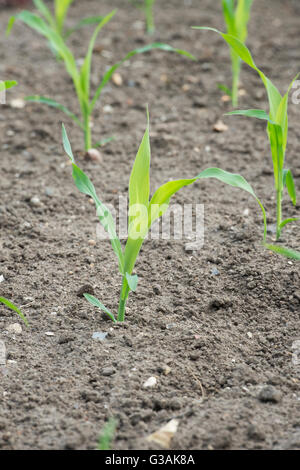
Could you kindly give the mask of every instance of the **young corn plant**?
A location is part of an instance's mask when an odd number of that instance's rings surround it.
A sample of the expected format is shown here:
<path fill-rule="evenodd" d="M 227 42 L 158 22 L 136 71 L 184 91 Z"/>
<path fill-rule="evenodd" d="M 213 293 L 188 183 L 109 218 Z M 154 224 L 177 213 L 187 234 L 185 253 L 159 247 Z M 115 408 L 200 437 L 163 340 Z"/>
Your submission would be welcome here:
<path fill-rule="evenodd" d="M 143 0 L 139 1 L 135 0 L 130 0 L 136 7 L 140 8 L 144 11 L 146 22 L 146 29 L 148 34 L 153 34 L 155 30 L 154 11 L 154 5 L 156 0 Z"/>
<path fill-rule="evenodd" d="M 27 327 L 28 325 L 28 321 L 24 315 L 22 313 L 18 307 L 17 307 L 11 302 L 7 299 L 3 297 L 0 297 L 0 303 L 4 304 L 7 307 L 17 313 L 24 322 Z"/>
<path fill-rule="evenodd" d="M 53 48 L 63 59 L 67 73 L 71 76 L 81 112 L 81 118 L 77 116 L 63 105 L 56 102 L 53 99 L 41 96 L 33 96 L 27 97 L 27 100 L 45 104 L 56 108 L 62 111 L 75 121 L 77 125 L 81 128 L 84 134 L 84 145 L 86 152 L 93 147 L 97 147 L 103 143 L 103 140 L 93 144 L 92 140 L 91 125 L 91 117 L 96 104 L 100 97 L 103 89 L 118 68 L 126 61 L 137 54 L 144 53 L 154 49 L 158 49 L 166 51 L 174 52 L 194 60 L 195 58 L 187 52 L 162 43 L 154 43 L 134 50 L 130 52 L 120 61 L 108 69 L 105 73 L 99 86 L 92 97 L 90 84 L 91 76 L 92 56 L 95 42 L 100 31 L 113 17 L 117 11 L 114 10 L 106 16 L 101 19 L 94 32 L 90 41 L 87 53 L 82 66 L 78 69 L 77 63 L 73 54 L 66 44 L 62 36 L 53 27 L 48 24 L 41 18 L 28 11 L 24 11 L 19 14 L 17 18 L 47 38 L 50 42 Z"/>
<path fill-rule="evenodd" d="M 112 443 L 117 427 L 118 423 L 116 419 L 114 418 L 110 418 L 105 424 L 102 431 L 101 435 L 99 439 L 98 448 L 97 450 L 111 450 Z"/>
<path fill-rule="evenodd" d="M 285 187 L 294 206 L 296 205 L 296 191 L 293 176 L 291 170 L 284 168 L 288 133 L 288 96 L 294 82 L 298 77 L 298 74 L 290 85 L 287 91 L 283 96 L 271 81 L 256 65 L 248 48 L 236 38 L 212 28 L 194 27 L 197 29 L 208 29 L 216 32 L 221 35 L 226 42 L 239 57 L 243 61 L 256 71 L 259 75 L 266 89 L 269 103 L 269 114 L 264 110 L 258 110 L 254 109 L 246 110 L 237 110 L 226 114 L 231 115 L 239 115 L 261 119 L 267 121 L 267 131 L 270 143 L 273 164 L 276 198 L 276 239 L 279 240 L 283 228 L 288 224 L 296 221 L 299 219 L 294 217 L 282 219 L 282 200 Z M 276 252 L 287 255 L 290 253 L 290 257 L 298 260 L 300 254 L 278 246 L 270 245 L 265 244 L 268 248 Z"/>
<path fill-rule="evenodd" d="M 100 222 L 109 236 L 113 250 L 118 260 L 119 269 L 122 279 L 118 312 L 116 316 L 110 311 L 96 298 L 88 294 L 84 294 L 85 298 L 93 305 L 105 312 L 113 322 L 123 322 L 125 317 L 125 307 L 130 292 L 136 290 L 139 278 L 133 272 L 142 245 L 153 223 L 162 216 L 167 210 L 172 196 L 182 188 L 202 179 L 209 178 L 215 178 L 226 184 L 239 188 L 249 193 L 256 199 L 262 210 L 264 222 L 264 241 L 266 236 L 266 216 L 265 211 L 260 201 L 255 194 L 252 188 L 242 176 L 230 173 L 217 168 L 208 168 L 192 179 L 182 179 L 168 182 L 158 188 L 150 200 L 150 154 L 149 121 L 148 117 L 148 124 L 134 162 L 129 182 L 128 238 L 124 250 L 116 232 L 116 227 L 111 213 L 98 197 L 93 184 L 84 172 L 76 165 L 69 140 L 64 125 L 62 129 L 63 144 L 65 151 L 71 160 L 73 171 L 73 178 L 79 191 L 91 197 L 95 204 Z"/>
<path fill-rule="evenodd" d="M 227 28 L 227 33 L 237 38 L 243 43 L 246 41 L 248 34 L 248 30 L 247 28 L 250 17 L 250 13 L 253 0 L 222 0 L 222 2 L 224 17 Z M 233 50 L 231 50 L 232 74 L 232 86 L 231 90 L 227 87 L 223 85 L 219 85 L 219 88 L 231 97 L 233 107 L 238 106 L 238 93 L 241 64 L 241 60 L 238 54 Z"/>

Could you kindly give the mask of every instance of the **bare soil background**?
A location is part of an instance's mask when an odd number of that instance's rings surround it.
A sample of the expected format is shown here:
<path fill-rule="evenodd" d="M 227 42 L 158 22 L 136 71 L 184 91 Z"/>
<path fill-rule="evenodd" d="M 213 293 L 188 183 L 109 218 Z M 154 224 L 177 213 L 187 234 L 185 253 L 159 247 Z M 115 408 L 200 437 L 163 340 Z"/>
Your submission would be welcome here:
<path fill-rule="evenodd" d="M 275 203 L 270 153 L 264 122 L 222 116 L 231 106 L 222 102 L 217 83 L 230 83 L 229 51 L 223 40 L 213 33 L 191 30 L 192 24 L 214 26 L 224 30 L 220 2 L 169 0 L 156 2 L 157 31 L 151 40 L 144 33 L 141 14 L 122 0 L 106 1 L 78 0 L 70 10 L 69 23 L 87 15 L 108 13 L 115 5 L 119 11 L 97 41 L 93 71 L 93 87 L 97 86 L 106 66 L 114 63 L 132 49 L 157 40 L 188 50 L 198 58 L 196 63 L 174 54 L 157 51 L 136 57 L 120 70 L 123 86 L 108 85 L 94 115 L 94 139 L 115 135 L 116 140 L 102 148 L 102 164 L 82 160 L 82 134 L 64 115 L 48 107 L 29 103 L 22 110 L 10 107 L 11 100 L 33 94 L 47 95 L 77 111 L 77 105 L 70 80 L 41 37 L 18 22 L 8 40 L 2 34 L 0 78 L 18 80 L 19 86 L 7 92 L 8 105 L 0 108 L 0 187 L 1 271 L 5 279 L 0 285 L 0 294 L 23 306 L 31 327 L 16 335 L 6 329 L 19 318 L 0 305 L 0 339 L 6 343 L 7 363 L 0 374 L 0 449 L 95 449 L 103 425 L 111 415 L 119 420 L 113 449 L 155 449 L 145 438 L 174 417 L 181 423 L 171 445 L 176 449 L 300 449 L 300 368 L 292 364 L 293 342 L 299 339 L 300 300 L 299 265 L 261 249 L 262 223 L 258 206 L 248 195 L 213 181 L 202 181 L 182 190 L 173 201 L 177 203 L 205 203 L 205 245 L 199 252 L 186 252 L 184 241 L 149 241 L 144 244 L 136 269 L 140 279 L 137 292 L 129 298 L 125 325 L 113 325 L 76 293 L 88 283 L 107 307 L 116 311 L 120 285 L 117 266 L 109 242 L 89 243 L 96 238 L 97 220 L 94 207 L 74 186 L 69 165 L 61 145 L 61 121 L 66 123 L 80 166 L 90 175 L 103 202 L 117 204 L 119 194 L 126 196 L 131 167 L 145 127 L 145 104 L 149 102 L 152 140 L 151 191 L 170 178 L 194 176 L 211 165 L 243 174 L 267 206 L 270 224 L 275 222 Z M 283 92 L 299 70 L 299 5 L 297 1 L 263 0 L 254 2 L 248 43 L 258 64 Z M 266 94 L 256 73 L 245 66 L 240 79 L 247 94 L 241 98 L 240 108 L 267 108 Z M 300 187 L 299 106 L 291 104 L 287 163 L 293 170 L 298 191 Z M 83 58 L 92 29 L 86 28 L 70 40 L 78 59 Z M 283 242 L 299 250 L 299 226 L 293 224 L 284 231 Z M 299 203 L 294 209 L 287 197 L 283 205 L 286 216 L 299 214 Z M 3 32 L 12 11 L 0 10 L 0 24 Z M 157 377 L 157 387 L 145 390 L 142 384 L 151 376 Z M 212 127 L 221 118 L 229 130 L 217 134 Z M 95 331 L 109 333 L 102 343 L 91 338 Z M 41 203 L 31 204 L 35 196 Z"/>

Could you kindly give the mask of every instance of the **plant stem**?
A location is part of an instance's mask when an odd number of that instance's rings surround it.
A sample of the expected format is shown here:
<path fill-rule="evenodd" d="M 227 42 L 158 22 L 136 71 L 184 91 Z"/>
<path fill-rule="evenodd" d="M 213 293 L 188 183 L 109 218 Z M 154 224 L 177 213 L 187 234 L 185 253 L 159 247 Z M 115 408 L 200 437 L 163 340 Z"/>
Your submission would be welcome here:
<path fill-rule="evenodd" d="M 240 75 L 241 63 L 240 59 L 234 51 L 232 53 L 232 105 L 235 109 L 236 108 L 238 104 L 238 95 L 239 81 Z"/>
<path fill-rule="evenodd" d="M 277 190 L 277 214 L 276 233 L 276 240 L 279 240 L 281 234 L 281 230 L 280 225 L 282 221 L 282 192 L 279 188 L 279 190 Z"/>
<path fill-rule="evenodd" d="M 153 11 L 153 0 L 145 0 L 145 11 L 146 15 L 147 31 L 148 34 L 152 34 L 155 30 L 154 20 Z"/>
<path fill-rule="evenodd" d="M 125 277 L 123 277 L 122 281 L 122 285 L 120 295 L 119 307 L 118 312 L 117 321 L 120 322 L 124 322 L 125 316 L 125 309 L 129 291 L 128 285 Z"/>
<path fill-rule="evenodd" d="M 86 152 L 92 148 L 92 140 L 90 122 L 90 116 L 88 115 L 86 115 L 84 119 L 84 129 L 85 147 Z"/>

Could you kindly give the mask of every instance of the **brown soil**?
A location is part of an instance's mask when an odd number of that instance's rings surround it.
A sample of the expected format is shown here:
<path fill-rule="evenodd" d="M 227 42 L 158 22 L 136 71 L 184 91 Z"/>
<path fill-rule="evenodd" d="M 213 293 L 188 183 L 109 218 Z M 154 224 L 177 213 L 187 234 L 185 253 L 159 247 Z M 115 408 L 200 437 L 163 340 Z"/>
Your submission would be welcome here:
<path fill-rule="evenodd" d="M 20 334 L 9 333 L 5 328 L 18 320 L 11 311 L 0 306 L 0 339 L 6 343 L 7 362 L 0 379 L 0 449 L 94 449 L 105 421 L 112 415 L 120 420 L 113 444 L 114 449 L 155 449 L 145 438 L 173 418 L 179 418 L 179 429 L 172 442 L 173 449 L 300 449 L 300 368 L 292 364 L 293 342 L 299 339 L 299 265 L 260 248 L 262 232 L 261 215 L 255 201 L 239 191 L 208 180 L 182 190 L 173 201 L 205 204 L 205 246 L 198 252 L 186 253 L 183 241 L 146 241 L 136 267 L 140 280 L 137 292 L 130 297 L 125 324 L 113 325 L 76 293 L 85 284 L 93 285 L 97 297 L 113 310 L 117 308 L 120 282 L 117 265 L 108 241 L 91 246 L 88 241 L 96 237 L 96 217 L 93 205 L 74 187 L 69 164 L 61 146 L 60 121 L 67 123 L 74 149 L 82 149 L 82 134 L 63 114 L 43 106 L 28 104 L 22 110 L 3 105 L 0 110 L 1 161 L 0 182 L 1 273 L 6 280 L 0 284 L 1 294 L 22 306 L 31 326 Z M 211 165 L 245 175 L 267 207 L 270 223 L 274 222 L 275 204 L 269 148 L 263 121 L 221 117 L 231 106 L 223 103 L 216 84 L 230 81 L 229 48 L 213 33 L 191 30 L 193 24 L 223 28 L 220 2 L 198 1 L 169 0 L 156 2 L 157 32 L 154 39 L 188 50 L 200 60 L 194 63 L 177 55 L 158 51 L 134 59 L 120 70 L 123 86 L 108 85 L 94 115 L 94 135 L 97 140 L 115 134 L 116 140 L 102 149 L 102 164 L 79 160 L 80 165 L 91 177 L 104 202 L 116 204 L 119 194 L 126 195 L 131 166 L 145 126 L 145 103 L 150 103 L 152 144 L 152 189 L 171 178 L 193 176 Z M 23 25 L 17 23 L 9 40 L 2 39 L 0 71 L 2 79 L 17 79 L 20 86 L 8 92 L 8 101 L 31 94 L 44 94 L 77 110 L 72 87 L 62 64 L 56 62 L 43 39 Z M 299 68 L 299 6 L 297 1 L 261 0 L 254 3 L 248 43 L 257 62 L 284 92 Z M 119 7 L 118 14 L 99 37 L 94 58 L 93 85 L 97 84 L 106 66 L 123 57 L 128 51 L 149 42 L 141 28 L 139 12 L 122 0 L 103 0 L 100 13 L 98 0 L 76 1 L 70 12 L 70 23 L 82 16 L 109 12 L 113 4 Z M 244 66 L 241 79 L 247 94 L 241 98 L 240 108 L 267 108 L 266 95 L 256 74 Z M 287 158 L 300 190 L 299 106 L 291 105 L 289 142 Z M 83 57 L 91 31 L 88 27 L 70 41 L 78 58 Z M 299 250 L 299 226 L 293 224 L 284 231 L 283 241 L 289 246 Z M 220 117 L 229 127 L 225 133 L 215 133 L 212 128 Z M 284 214 L 293 216 L 300 211 L 285 198 Z M 157 387 L 145 390 L 142 384 L 151 376 L 157 377 Z M 109 332 L 103 343 L 91 338 L 94 331 Z M 11 12 L 3 10 L 0 15 L 3 30 Z M 36 207 L 29 202 L 36 195 L 41 203 Z M 103 57 L 101 50 L 112 51 L 112 57 Z M 105 105 L 111 105 L 110 113 L 102 112 Z M 218 268 L 219 275 L 212 275 L 212 268 Z"/>

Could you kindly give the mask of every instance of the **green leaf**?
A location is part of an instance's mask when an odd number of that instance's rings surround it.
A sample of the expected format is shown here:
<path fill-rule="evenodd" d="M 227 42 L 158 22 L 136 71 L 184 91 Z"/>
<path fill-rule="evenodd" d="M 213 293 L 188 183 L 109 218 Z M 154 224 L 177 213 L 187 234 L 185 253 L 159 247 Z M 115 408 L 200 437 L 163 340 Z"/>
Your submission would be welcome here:
<path fill-rule="evenodd" d="M 230 112 L 226 113 L 225 115 L 229 116 L 230 115 L 239 115 L 243 116 L 256 118 L 258 119 L 265 120 L 269 122 L 273 123 L 273 121 L 271 121 L 269 116 L 264 110 L 250 109 L 248 110 L 237 110 Z"/>
<path fill-rule="evenodd" d="M 73 172 L 73 178 L 79 191 L 91 197 L 95 203 L 99 220 L 102 225 L 109 235 L 112 247 L 118 259 L 120 272 L 122 275 L 124 272 L 124 257 L 120 241 L 117 235 L 114 221 L 111 213 L 107 207 L 100 201 L 97 195 L 93 184 L 88 177 L 74 162 L 74 158 L 70 143 L 64 125 L 62 128 L 62 137 L 65 150 L 72 162 Z"/>
<path fill-rule="evenodd" d="M 9 308 L 17 313 L 24 322 L 27 327 L 28 325 L 28 321 L 24 315 L 22 313 L 18 307 L 17 307 L 11 302 L 5 298 L 4 297 L 0 297 L 0 302 L 7 306 Z"/>
<path fill-rule="evenodd" d="M 64 34 L 64 38 L 67 38 L 71 36 L 71 34 L 77 30 L 85 26 L 96 24 L 97 24 L 102 21 L 104 17 L 102 16 L 94 16 L 92 17 L 88 17 L 80 20 L 74 27 L 67 30 Z"/>
<path fill-rule="evenodd" d="M 128 285 L 130 289 L 130 290 L 135 292 L 137 288 L 138 282 L 138 276 L 136 275 L 131 275 L 128 273 L 126 273 L 126 278 Z"/>
<path fill-rule="evenodd" d="M 56 108 L 60 110 L 66 114 L 66 115 L 74 120 L 80 128 L 84 129 L 83 125 L 76 115 L 69 110 L 66 106 L 62 105 L 59 103 L 50 98 L 45 97 L 37 95 L 33 95 L 35 96 L 29 96 L 24 99 L 27 101 L 34 102 L 48 105 L 48 106 Z"/>
<path fill-rule="evenodd" d="M 222 91 L 227 95 L 231 97 L 232 97 L 232 92 L 229 88 L 224 85 L 220 84 L 218 84 L 218 88 Z"/>
<path fill-rule="evenodd" d="M 9 18 L 8 24 L 6 30 L 6 36 L 10 36 L 9 35 L 12 29 L 15 22 L 15 19 L 17 19 L 13 16 Z"/>
<path fill-rule="evenodd" d="M 150 202 L 150 206 L 149 215 L 150 215 L 149 226 L 159 217 L 165 212 L 170 201 L 171 196 L 183 187 L 193 183 L 199 179 L 214 178 L 233 187 L 237 187 L 251 194 L 255 198 L 262 210 L 264 222 L 264 240 L 266 236 L 266 214 L 263 205 L 257 197 L 249 183 L 240 175 L 227 172 L 218 168 L 209 168 L 200 173 L 196 178 L 173 181 L 169 182 L 159 188 L 154 194 Z"/>
<path fill-rule="evenodd" d="M 56 23 L 54 18 L 51 12 L 42 0 L 33 0 L 35 6 L 39 11 L 44 18 L 46 19 L 48 23 L 51 28 L 56 29 Z"/>
<path fill-rule="evenodd" d="M 111 450 L 111 444 L 117 427 L 118 423 L 114 418 L 110 418 L 108 422 L 104 425 L 101 435 L 99 439 L 98 450 Z"/>
<path fill-rule="evenodd" d="M 289 223 L 295 222 L 299 220 L 299 218 L 287 218 L 289 219 L 285 219 L 284 222 L 283 220 L 279 226 L 280 230 L 281 229 Z"/>
<path fill-rule="evenodd" d="M 85 97 L 83 96 L 81 87 L 80 82 L 80 76 L 77 67 L 75 59 L 72 53 L 69 48 L 65 44 L 63 39 L 56 31 L 49 27 L 43 19 L 35 15 L 30 12 L 25 10 L 18 14 L 16 18 L 23 22 L 33 29 L 47 38 L 57 55 L 63 59 L 66 69 L 68 73 L 71 77 L 73 81 L 80 103 L 84 102 Z"/>
<path fill-rule="evenodd" d="M 280 246 L 272 245 L 265 243 L 264 246 L 268 249 L 276 253 L 284 256 L 291 259 L 299 261 L 300 259 L 300 252 L 284 247 Z"/>
<path fill-rule="evenodd" d="M 89 294 L 83 294 L 86 299 L 87 300 L 88 300 L 90 304 L 97 307 L 103 311 L 110 317 L 113 322 L 116 322 L 116 320 L 114 316 L 99 300 L 95 297 Z"/>
<path fill-rule="evenodd" d="M 94 148 L 101 147 L 112 141 L 113 141 L 117 138 L 113 136 L 111 137 L 110 137 L 102 139 L 94 144 L 93 145 Z"/>
<path fill-rule="evenodd" d="M 64 24 L 67 13 L 70 6 L 74 0 L 55 0 L 55 14 L 57 29 L 60 34 L 64 33 L 63 32 Z"/>
<path fill-rule="evenodd" d="M 292 174 L 291 170 L 287 170 L 285 173 L 285 184 L 288 191 L 288 193 L 292 202 L 294 206 L 296 206 L 297 198 L 296 194 L 296 190 Z"/>
<path fill-rule="evenodd" d="M 62 124 L 62 136 L 64 149 L 67 154 L 73 163 L 75 163 L 75 161 L 71 146 L 64 124 Z"/>
<path fill-rule="evenodd" d="M 151 155 L 149 131 L 149 115 L 148 117 L 148 124 L 138 151 L 136 157 L 132 170 L 129 183 L 129 208 L 135 205 L 140 205 L 146 207 L 148 211 L 150 188 L 150 161 Z M 134 219 L 132 215 L 129 219 L 129 228 Z"/>
<path fill-rule="evenodd" d="M 90 113 L 93 110 L 101 94 L 103 88 L 109 81 L 114 73 L 123 63 L 131 58 L 137 54 L 141 54 L 157 49 L 170 52 L 174 52 L 187 57 L 193 60 L 196 60 L 194 56 L 187 52 L 180 49 L 174 48 L 166 44 L 160 43 L 153 43 L 148 45 L 134 50 L 130 52 L 119 62 L 114 65 L 105 73 L 99 86 L 90 105 Z"/>
<path fill-rule="evenodd" d="M 15 81 L 0 81 L 0 92 L 2 92 L 8 89 L 12 88 L 12 87 L 17 85 L 17 82 Z"/>
<path fill-rule="evenodd" d="M 87 53 L 83 64 L 81 68 L 80 74 L 81 86 L 83 93 L 87 101 L 89 97 L 90 81 L 91 64 L 93 51 L 95 42 L 99 33 L 104 26 L 110 21 L 115 14 L 117 10 L 113 10 L 113 11 L 103 18 L 101 16 L 101 20 L 94 32 L 90 41 Z M 85 111 L 88 113 L 88 110 Z"/>

